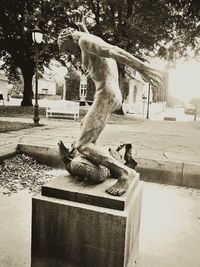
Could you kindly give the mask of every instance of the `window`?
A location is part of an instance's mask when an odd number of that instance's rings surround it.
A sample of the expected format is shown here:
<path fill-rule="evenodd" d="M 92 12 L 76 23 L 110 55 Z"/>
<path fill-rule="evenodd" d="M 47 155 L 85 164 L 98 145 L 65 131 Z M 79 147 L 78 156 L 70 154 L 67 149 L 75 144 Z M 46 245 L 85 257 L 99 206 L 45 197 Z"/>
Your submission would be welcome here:
<path fill-rule="evenodd" d="M 80 84 L 80 98 L 85 98 L 86 97 L 87 89 L 87 85 L 85 84 Z"/>
<path fill-rule="evenodd" d="M 43 87 L 41 91 L 43 92 L 41 93 L 46 95 L 48 93 L 48 89 L 44 88 Z"/>

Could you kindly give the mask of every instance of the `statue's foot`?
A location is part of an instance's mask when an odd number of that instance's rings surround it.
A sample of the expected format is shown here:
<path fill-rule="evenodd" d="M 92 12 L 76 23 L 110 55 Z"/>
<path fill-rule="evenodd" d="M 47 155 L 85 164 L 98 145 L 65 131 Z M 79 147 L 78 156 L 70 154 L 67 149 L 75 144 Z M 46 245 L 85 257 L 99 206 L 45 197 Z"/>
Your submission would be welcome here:
<path fill-rule="evenodd" d="M 130 182 L 131 182 L 135 175 L 135 171 L 132 171 L 130 175 L 126 177 L 125 176 L 118 178 L 118 181 L 112 186 L 106 189 L 106 192 L 109 194 L 116 196 L 120 196 L 124 194 L 127 190 L 129 186 Z"/>

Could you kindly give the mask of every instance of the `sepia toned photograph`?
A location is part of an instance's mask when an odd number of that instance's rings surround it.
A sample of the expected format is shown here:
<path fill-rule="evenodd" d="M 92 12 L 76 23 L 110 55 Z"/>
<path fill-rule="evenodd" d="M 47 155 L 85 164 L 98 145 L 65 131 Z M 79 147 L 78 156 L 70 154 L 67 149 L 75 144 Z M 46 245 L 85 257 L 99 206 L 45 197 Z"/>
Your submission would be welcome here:
<path fill-rule="evenodd" d="M 24 0 L 1 0 L 0 9 L 0 267 L 200 267 L 200 4 L 198 0 Z"/>

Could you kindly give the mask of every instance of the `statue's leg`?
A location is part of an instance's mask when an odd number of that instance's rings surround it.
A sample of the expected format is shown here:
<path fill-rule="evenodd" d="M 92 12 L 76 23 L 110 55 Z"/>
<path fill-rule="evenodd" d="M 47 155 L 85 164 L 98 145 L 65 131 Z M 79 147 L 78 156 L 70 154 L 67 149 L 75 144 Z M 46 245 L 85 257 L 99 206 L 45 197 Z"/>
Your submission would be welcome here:
<path fill-rule="evenodd" d="M 76 145 L 77 150 L 83 155 L 90 160 L 98 164 L 100 164 L 106 167 L 113 172 L 118 174 L 118 180 L 116 184 L 110 188 L 105 191 L 113 195 L 121 195 L 126 192 L 130 181 L 131 176 L 133 178 L 135 174 L 135 171 L 129 168 L 118 161 L 111 156 L 109 152 L 103 149 L 99 146 L 95 144 L 100 134 L 104 128 L 112 112 L 116 109 L 119 104 L 114 97 L 110 98 L 110 92 L 107 96 L 105 92 L 104 94 L 97 94 L 95 101 L 86 115 L 83 122 L 80 137 L 78 142 Z"/>

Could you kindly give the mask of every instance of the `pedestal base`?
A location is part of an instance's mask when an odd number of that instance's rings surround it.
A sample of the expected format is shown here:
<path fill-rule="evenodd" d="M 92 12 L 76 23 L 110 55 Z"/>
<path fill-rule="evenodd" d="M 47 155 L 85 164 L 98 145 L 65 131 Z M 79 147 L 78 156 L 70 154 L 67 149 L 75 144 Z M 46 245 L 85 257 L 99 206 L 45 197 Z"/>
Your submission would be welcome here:
<path fill-rule="evenodd" d="M 116 267 L 124 267 L 135 266 L 138 250 L 139 232 L 142 190 L 141 182 L 139 182 L 139 174 L 131 184 L 126 194 L 122 197 L 116 197 L 108 195 L 105 191 L 105 189 L 115 183 L 116 179 L 109 179 L 103 183 L 98 185 L 88 187 L 83 184 L 78 184 L 68 176 L 57 177 L 49 184 L 42 189 L 42 194 L 33 198 L 32 207 L 32 267 Z"/>

